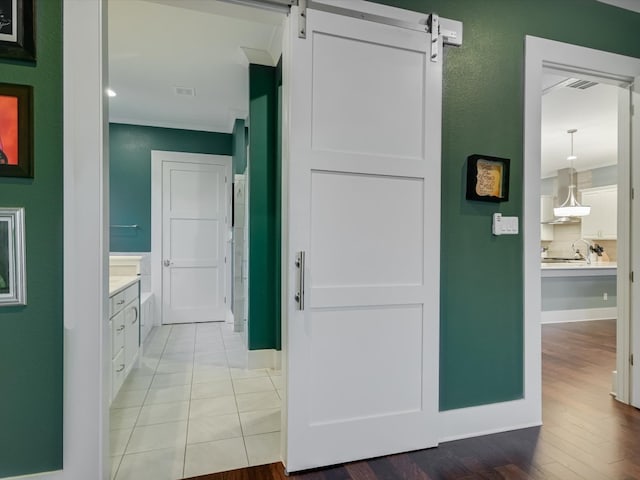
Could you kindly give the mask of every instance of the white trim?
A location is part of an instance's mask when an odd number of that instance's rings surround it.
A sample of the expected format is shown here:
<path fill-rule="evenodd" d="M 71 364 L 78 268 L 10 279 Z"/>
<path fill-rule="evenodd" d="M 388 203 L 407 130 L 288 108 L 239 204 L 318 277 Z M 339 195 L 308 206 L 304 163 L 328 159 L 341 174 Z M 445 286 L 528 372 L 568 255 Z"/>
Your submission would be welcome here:
<path fill-rule="evenodd" d="M 224 164 L 228 181 L 226 185 L 227 190 L 226 195 L 227 200 L 231 199 L 232 165 L 232 156 L 228 155 L 202 154 L 183 152 L 173 152 L 157 150 L 151 150 L 151 263 L 150 267 L 151 273 L 151 291 L 153 295 L 154 325 L 162 325 L 162 210 L 162 165 L 163 161 L 206 164 Z M 228 300 L 227 309 L 231 310 L 231 283 L 233 279 L 229 261 L 225 274 L 225 294 Z M 231 208 L 229 200 L 227 207 L 228 228 L 231 229 Z M 229 242 L 226 242 L 224 247 L 228 249 Z M 227 249 L 227 256 L 231 255 Z"/>
<path fill-rule="evenodd" d="M 289 299 L 289 293 L 288 286 L 290 282 L 288 253 L 290 249 L 289 234 L 289 217 L 290 189 L 289 185 L 290 171 L 289 165 L 290 153 L 289 142 L 291 93 L 291 85 L 286 79 L 291 78 L 291 64 L 290 60 L 292 53 L 291 37 L 286 33 L 293 27 L 289 24 L 294 21 L 289 14 L 283 21 L 283 29 L 282 74 L 283 80 L 282 85 L 281 130 L 282 134 L 281 143 L 281 292 L 281 347 L 280 358 L 282 379 L 285 392 L 281 400 L 281 418 L 280 453 L 283 466 L 288 464 L 287 448 L 288 440 L 288 395 L 286 391 L 289 383 L 288 379 L 289 333 L 288 335 L 289 313 L 287 306 Z M 244 328 L 245 343 L 248 349 L 248 328 Z M 247 157 L 250 162 L 249 148 L 247 146 Z M 247 187 L 249 183 L 249 177 L 247 176 Z M 249 326 L 245 322 L 245 327 Z"/>
<path fill-rule="evenodd" d="M 99 1 L 85 2 L 63 0 L 63 30 L 64 164 L 63 168 L 64 194 L 64 406 L 63 470 L 42 478 L 71 480 L 80 479 L 108 479 L 110 474 L 108 411 L 109 393 L 106 388 L 109 371 L 108 350 L 108 244 L 108 167 L 106 147 L 106 100 L 103 87 L 106 83 L 106 2 Z"/>
<path fill-rule="evenodd" d="M 616 369 L 621 373 L 616 376 L 616 398 L 621 401 L 627 402 L 631 400 L 631 389 L 630 370 L 628 366 L 628 359 L 630 343 L 624 339 L 631 338 L 631 327 L 633 320 L 631 316 L 631 302 L 633 298 L 629 278 L 632 267 L 631 244 L 633 220 L 631 216 L 631 208 L 629 200 L 631 198 L 632 172 L 631 129 L 625 128 L 618 128 L 618 172 L 617 195 L 617 277 L 616 281 L 617 301 L 616 348 Z M 631 125 L 630 107 L 631 103 L 631 85 L 624 89 L 620 89 L 618 97 L 618 125 Z"/>
<path fill-rule="evenodd" d="M 545 311 L 541 312 L 541 323 L 546 324 L 565 323 L 587 321 L 617 319 L 618 311 L 617 307 L 604 307 L 602 308 L 574 309 L 570 310 L 565 310 Z"/>
<path fill-rule="evenodd" d="M 4 477 L 3 480 L 20 480 L 24 479 L 29 480 L 64 480 L 64 471 L 59 470 L 56 471 L 41 473 L 26 475 L 10 477 Z"/>
<path fill-rule="evenodd" d="M 263 369 L 267 368 L 272 369 L 279 370 L 281 366 L 281 352 L 274 349 L 263 349 L 259 350 L 247 350 L 247 369 Z"/>
<path fill-rule="evenodd" d="M 228 134 L 232 133 L 233 125 L 233 120 L 231 126 L 227 125 L 223 127 L 215 127 L 210 125 L 200 124 L 190 124 L 181 122 L 179 123 L 169 122 L 140 120 L 121 117 L 115 117 L 111 116 L 108 123 L 156 128 L 193 131 L 212 133 L 224 133 Z"/>
<path fill-rule="evenodd" d="M 444 442 L 473 437 L 537 426 L 542 424 L 541 418 L 536 418 L 529 409 L 536 405 L 531 399 L 521 399 L 513 401 L 439 412 L 440 432 L 439 442 Z"/>
<path fill-rule="evenodd" d="M 523 184 L 524 188 L 524 260 L 525 386 L 525 396 L 534 395 L 537 410 L 541 405 L 541 362 L 540 319 L 541 315 L 539 251 L 540 197 L 540 185 L 541 101 L 540 88 L 544 65 L 551 65 L 555 68 L 564 68 L 587 72 L 592 75 L 630 82 L 640 73 L 640 59 L 620 55 L 534 37 L 527 36 L 525 40 L 525 83 Z M 622 380 L 620 384 L 620 400 L 628 402 L 628 391 L 624 392 L 628 382 L 628 365 L 627 361 L 629 350 L 628 338 L 620 334 L 620 330 L 628 327 L 628 319 L 620 318 L 618 322 L 617 369 Z M 625 262 L 618 261 L 618 277 L 627 278 L 628 266 Z M 630 299 L 622 299 L 618 296 L 619 313 L 625 311 L 619 306 Z M 620 202 L 619 209 L 624 208 L 625 202 Z M 625 245 L 630 245 L 627 237 Z M 618 238 L 624 244 L 625 240 Z"/>

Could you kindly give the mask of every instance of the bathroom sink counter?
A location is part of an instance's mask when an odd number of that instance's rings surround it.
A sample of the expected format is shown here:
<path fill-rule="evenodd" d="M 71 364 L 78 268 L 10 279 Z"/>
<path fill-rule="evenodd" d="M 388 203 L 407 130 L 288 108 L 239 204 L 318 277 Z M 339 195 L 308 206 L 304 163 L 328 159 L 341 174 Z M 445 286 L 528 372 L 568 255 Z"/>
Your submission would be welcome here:
<path fill-rule="evenodd" d="M 120 275 L 116 276 L 109 276 L 109 295 L 110 297 L 114 295 L 132 285 L 139 280 L 140 277 L 137 275 Z"/>
<path fill-rule="evenodd" d="M 617 262 L 595 262 L 591 264 L 583 263 L 568 262 L 566 263 L 541 263 L 541 277 L 567 277 L 578 276 L 582 277 L 587 276 L 615 276 L 617 273 Z"/>

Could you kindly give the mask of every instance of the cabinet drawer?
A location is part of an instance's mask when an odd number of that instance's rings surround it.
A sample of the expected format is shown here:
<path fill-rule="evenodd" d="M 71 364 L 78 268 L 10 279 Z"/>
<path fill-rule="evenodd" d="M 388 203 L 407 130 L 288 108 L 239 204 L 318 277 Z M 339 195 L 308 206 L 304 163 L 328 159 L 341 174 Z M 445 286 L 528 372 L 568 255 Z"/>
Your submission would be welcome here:
<path fill-rule="evenodd" d="M 125 291 L 123 291 L 116 294 L 110 298 L 110 316 L 115 315 L 123 309 L 126 302 Z"/>
<path fill-rule="evenodd" d="M 120 350 L 119 354 L 112 360 L 112 400 L 116 396 L 121 387 L 125 377 L 125 359 L 124 350 Z"/>
<path fill-rule="evenodd" d="M 138 298 L 139 294 L 139 283 L 137 280 L 135 283 L 127 288 L 122 292 L 120 293 L 124 295 L 124 305 L 127 305 L 132 301 Z"/>
<path fill-rule="evenodd" d="M 123 311 L 113 317 L 112 322 L 112 349 L 111 347 L 112 358 L 115 358 L 120 352 L 124 346 L 125 338 L 125 316 Z"/>

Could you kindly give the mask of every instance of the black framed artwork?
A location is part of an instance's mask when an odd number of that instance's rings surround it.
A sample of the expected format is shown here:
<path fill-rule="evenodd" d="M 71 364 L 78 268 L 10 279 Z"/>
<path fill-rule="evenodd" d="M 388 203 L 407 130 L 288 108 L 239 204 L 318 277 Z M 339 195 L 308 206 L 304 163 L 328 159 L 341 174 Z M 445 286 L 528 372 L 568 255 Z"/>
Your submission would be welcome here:
<path fill-rule="evenodd" d="M 29 61 L 36 61 L 35 22 L 35 0 L 0 0 L 0 58 Z"/>
<path fill-rule="evenodd" d="M 499 202 L 508 201 L 509 195 L 509 169 L 510 159 L 496 157 L 484 155 L 475 154 L 468 157 L 467 162 L 467 178 L 466 199 L 471 200 L 491 202 Z"/>

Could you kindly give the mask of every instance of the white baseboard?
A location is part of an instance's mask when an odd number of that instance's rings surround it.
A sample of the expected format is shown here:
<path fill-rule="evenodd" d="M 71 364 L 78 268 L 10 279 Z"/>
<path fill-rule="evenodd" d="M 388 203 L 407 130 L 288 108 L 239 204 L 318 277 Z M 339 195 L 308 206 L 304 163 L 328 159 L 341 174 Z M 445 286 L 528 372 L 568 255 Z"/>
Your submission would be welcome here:
<path fill-rule="evenodd" d="M 597 308 L 583 309 L 567 310 L 545 311 L 541 311 L 541 324 L 561 323 L 597 320 L 617 319 L 617 307 L 608 307 L 606 308 Z"/>
<path fill-rule="evenodd" d="M 20 476 L 8 477 L 3 477 L 3 480 L 63 480 L 64 476 L 63 471 L 61 470 L 59 471 L 47 472 Z"/>
<path fill-rule="evenodd" d="M 273 349 L 264 349 L 260 350 L 248 350 L 248 357 L 247 369 L 257 369 L 268 368 L 277 370 L 281 369 L 281 351 Z"/>
<path fill-rule="evenodd" d="M 542 425 L 541 410 L 535 407 L 534 402 L 523 399 L 513 401 L 439 412 L 440 434 L 439 442 L 444 442 L 514 430 Z"/>

